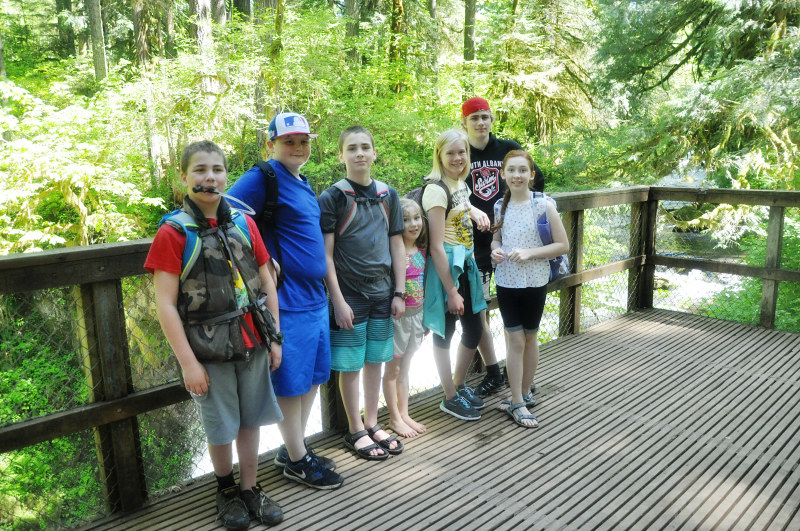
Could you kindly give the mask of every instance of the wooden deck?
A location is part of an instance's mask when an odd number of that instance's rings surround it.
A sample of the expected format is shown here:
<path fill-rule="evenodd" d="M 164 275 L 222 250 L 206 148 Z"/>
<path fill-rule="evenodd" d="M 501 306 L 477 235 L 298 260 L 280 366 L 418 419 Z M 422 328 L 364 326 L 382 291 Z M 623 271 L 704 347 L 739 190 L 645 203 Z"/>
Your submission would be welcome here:
<path fill-rule="evenodd" d="M 439 392 L 412 401 L 412 409 L 430 430 L 422 436 L 406 441 L 406 452 L 381 464 L 357 460 L 341 447 L 340 436 L 324 436 L 314 443 L 319 453 L 334 458 L 346 482 L 340 490 L 320 492 L 284 480 L 271 465 L 272 454 L 266 454 L 258 477 L 270 495 L 284 507 L 285 521 L 274 529 L 288 530 L 419 529 L 800 529 L 800 433 L 800 335 L 666 311 L 651 310 L 624 315 L 581 334 L 553 341 L 542 348 L 536 408 L 541 425 L 536 431 L 516 427 L 505 414 L 494 409 L 499 397 L 491 399 L 480 422 L 461 422 L 438 411 Z M 93 523 L 88 529 L 219 529 L 213 507 L 214 485 L 201 479 L 177 493 L 154 500 L 143 510 Z"/>

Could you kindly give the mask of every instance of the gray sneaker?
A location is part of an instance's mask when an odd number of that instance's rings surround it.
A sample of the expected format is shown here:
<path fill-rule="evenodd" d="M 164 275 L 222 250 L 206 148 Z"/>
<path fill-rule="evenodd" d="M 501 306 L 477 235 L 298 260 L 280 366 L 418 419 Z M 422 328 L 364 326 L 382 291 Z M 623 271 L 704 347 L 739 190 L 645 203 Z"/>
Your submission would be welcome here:
<path fill-rule="evenodd" d="M 462 420 L 473 421 L 480 419 L 481 416 L 478 410 L 470 406 L 470 403 L 462 396 L 456 393 L 456 396 L 449 400 L 446 399 L 441 402 L 440 406 L 440 410 Z"/>
<path fill-rule="evenodd" d="M 240 490 L 238 486 L 234 486 L 221 490 L 216 493 L 216 505 L 218 512 L 218 518 L 226 529 L 231 530 L 247 530 L 250 524 L 250 516 L 247 508 L 240 495 Z"/>
<path fill-rule="evenodd" d="M 249 512 L 250 518 L 264 525 L 275 525 L 279 523 L 283 520 L 283 515 L 281 507 L 269 498 L 258 483 L 252 489 L 241 491 L 241 497 Z"/>
<path fill-rule="evenodd" d="M 477 409 L 481 409 L 485 407 L 485 403 L 480 397 L 476 396 L 471 388 L 463 384 L 461 384 L 457 389 L 457 394 L 461 396 L 467 400 L 472 408 Z"/>

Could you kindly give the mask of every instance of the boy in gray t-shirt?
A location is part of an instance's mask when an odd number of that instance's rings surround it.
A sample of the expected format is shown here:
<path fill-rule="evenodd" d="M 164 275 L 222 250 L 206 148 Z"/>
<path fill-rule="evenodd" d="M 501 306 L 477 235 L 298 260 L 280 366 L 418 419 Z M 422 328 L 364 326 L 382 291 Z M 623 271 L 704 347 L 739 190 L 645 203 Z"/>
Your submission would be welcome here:
<path fill-rule="evenodd" d="M 377 409 L 383 363 L 393 358 L 393 318 L 401 318 L 405 308 L 405 252 L 402 236 L 404 224 L 398 196 L 394 189 L 370 177 L 370 168 L 376 157 L 373 136 L 363 127 L 355 126 L 344 130 L 339 139 L 339 159 L 347 168 L 347 178 L 336 183 L 320 195 L 321 223 L 328 267 L 326 281 L 331 303 L 331 348 L 332 368 L 339 372 L 339 382 L 350 430 L 344 439 L 345 445 L 360 457 L 370 460 L 384 460 L 391 454 L 399 454 L 403 448 L 402 442 L 385 432 L 377 422 Z M 364 371 L 365 417 L 361 418 L 359 400 L 359 378 L 362 367 Z"/>

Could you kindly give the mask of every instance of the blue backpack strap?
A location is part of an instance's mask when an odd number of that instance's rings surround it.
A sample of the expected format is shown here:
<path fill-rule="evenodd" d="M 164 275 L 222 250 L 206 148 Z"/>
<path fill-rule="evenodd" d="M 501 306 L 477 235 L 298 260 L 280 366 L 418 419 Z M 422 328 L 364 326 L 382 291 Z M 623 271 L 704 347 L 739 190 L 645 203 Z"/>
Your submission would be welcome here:
<path fill-rule="evenodd" d="M 178 209 L 162 217 L 159 226 L 165 224 L 177 230 L 186 236 L 186 241 L 182 256 L 182 266 L 180 280 L 184 280 L 185 276 L 194 264 L 200 255 L 201 245 L 201 240 L 198 238 L 199 226 L 191 215 L 180 209 Z"/>
<path fill-rule="evenodd" d="M 158 225 L 166 224 L 177 230 L 186 236 L 186 241 L 182 256 L 182 265 L 180 279 L 182 281 L 200 256 L 202 245 L 202 240 L 198 237 L 199 231 L 199 226 L 191 215 L 181 209 L 178 209 L 168 214 L 164 215 Z M 231 219 L 236 229 L 245 239 L 252 249 L 252 242 L 249 229 L 244 215 L 239 211 L 235 209 L 231 209 Z"/>
<path fill-rule="evenodd" d="M 250 231 L 245 216 L 242 212 L 237 209 L 231 208 L 231 219 L 237 229 L 247 242 L 252 249 L 253 247 Z"/>

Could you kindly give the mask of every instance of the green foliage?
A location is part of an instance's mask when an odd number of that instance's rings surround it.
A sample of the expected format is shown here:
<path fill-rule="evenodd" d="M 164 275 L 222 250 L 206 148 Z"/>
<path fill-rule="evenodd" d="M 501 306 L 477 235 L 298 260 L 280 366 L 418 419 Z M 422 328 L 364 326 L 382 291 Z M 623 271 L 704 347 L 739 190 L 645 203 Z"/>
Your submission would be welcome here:
<path fill-rule="evenodd" d="M 763 281 L 759 279 L 744 278 L 739 290 L 725 290 L 713 298 L 705 300 L 700 307 L 701 311 L 718 318 L 755 324 L 759 322 Z M 775 324 L 777 329 L 791 331 L 800 330 L 800 313 L 796 311 L 800 303 L 800 286 L 796 283 L 783 282 L 779 284 Z M 796 210 L 786 216 L 781 263 L 782 268 L 800 272 L 800 219 Z M 740 247 L 749 265 L 764 267 L 766 257 L 766 248 L 763 242 L 763 235 L 766 231 L 766 221 L 762 219 L 761 234 L 754 232 L 743 238 Z"/>
<path fill-rule="evenodd" d="M 63 327 L 63 319 L 69 315 L 65 310 L 62 298 L 57 295 L 52 300 L 23 296 L 4 296 L 1 301 L 4 318 L 0 325 L 0 424 L 16 422 L 55 412 L 71 404 L 80 404 L 86 401 L 87 391 L 76 354 L 71 348 L 73 341 L 68 334 L 72 327 Z M 96 514 L 101 503 L 94 442 L 90 431 L 3 454 L 0 458 L 0 525 L 13 529 L 44 529 L 47 522 L 62 522 L 65 526 Z"/>
<path fill-rule="evenodd" d="M 38 250 L 61 245 L 82 245 L 103 241 L 116 241 L 139 237 L 142 225 L 133 214 L 138 209 L 158 206 L 160 200 L 145 197 L 130 176 L 137 173 L 125 160 L 140 158 L 139 153 L 127 151 L 138 144 L 122 143 L 122 135 L 133 131 L 127 129 L 123 109 L 125 103 L 110 92 L 88 101 L 78 101 L 59 110 L 8 81 L 0 84 L 0 92 L 14 104 L 0 109 L 2 120 L 13 140 L 0 144 L 0 176 L 6 185 L 0 192 L 0 231 L 5 235 L 0 241 L 0 253 Z"/>

